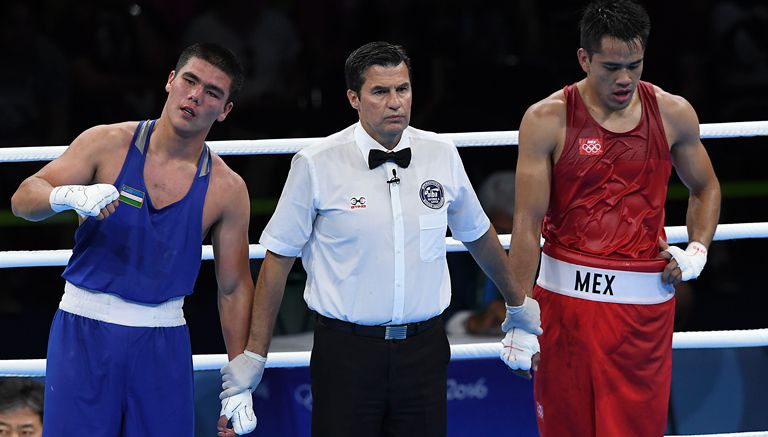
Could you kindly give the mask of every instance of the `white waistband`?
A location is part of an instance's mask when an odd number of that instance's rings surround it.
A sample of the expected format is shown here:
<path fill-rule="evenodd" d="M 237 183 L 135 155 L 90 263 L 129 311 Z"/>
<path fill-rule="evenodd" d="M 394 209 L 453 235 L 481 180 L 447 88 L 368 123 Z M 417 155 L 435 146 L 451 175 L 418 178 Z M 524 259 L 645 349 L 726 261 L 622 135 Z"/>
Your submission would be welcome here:
<path fill-rule="evenodd" d="M 656 304 L 664 302 L 674 297 L 674 287 L 668 284 L 664 284 L 661 279 L 661 273 L 636 272 L 588 267 L 565 262 L 542 253 L 540 272 L 536 283 L 546 290 L 573 297 L 596 301 L 629 304 Z"/>
<path fill-rule="evenodd" d="M 169 327 L 186 325 L 183 312 L 184 297 L 175 298 L 159 304 L 148 304 L 125 300 L 117 295 L 83 289 L 66 281 L 65 291 L 59 306 L 61 310 L 87 318 L 120 325 L 136 327 Z"/>

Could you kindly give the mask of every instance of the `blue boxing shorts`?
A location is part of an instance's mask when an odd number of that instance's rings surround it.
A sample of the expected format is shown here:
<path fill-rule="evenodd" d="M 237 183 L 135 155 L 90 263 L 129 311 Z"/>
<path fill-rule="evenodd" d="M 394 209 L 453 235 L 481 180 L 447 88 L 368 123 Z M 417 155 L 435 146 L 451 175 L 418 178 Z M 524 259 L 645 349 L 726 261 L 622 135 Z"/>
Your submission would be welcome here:
<path fill-rule="evenodd" d="M 124 301 L 117 296 L 83 290 L 68 283 L 61 304 L 54 317 L 49 337 L 45 385 L 44 418 L 43 428 L 45 436 L 65 436 L 78 435 L 124 437 L 172 436 L 187 437 L 194 435 L 193 371 L 189 333 L 183 318 L 178 316 L 182 306 L 177 302 L 171 318 L 166 308 L 156 311 L 157 307 Z M 123 323 L 106 323 L 105 319 Z"/>

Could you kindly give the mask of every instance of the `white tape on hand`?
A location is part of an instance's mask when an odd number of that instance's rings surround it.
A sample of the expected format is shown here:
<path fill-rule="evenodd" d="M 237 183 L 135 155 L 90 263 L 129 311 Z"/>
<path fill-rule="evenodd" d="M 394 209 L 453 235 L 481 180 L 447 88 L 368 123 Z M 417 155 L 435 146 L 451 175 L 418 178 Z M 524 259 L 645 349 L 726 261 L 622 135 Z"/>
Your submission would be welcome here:
<path fill-rule="evenodd" d="M 693 241 L 684 250 L 676 246 L 669 246 L 666 250 L 670 253 L 677 263 L 682 273 L 682 280 L 686 281 L 697 278 L 702 272 L 707 260 L 707 248 L 699 242 Z"/>
<path fill-rule="evenodd" d="M 502 348 L 500 353 L 500 357 L 505 364 L 513 370 L 530 370 L 532 363 L 532 357 L 540 351 L 539 343 L 537 336 L 523 329 L 517 328 L 512 328 L 506 335 L 502 341 Z"/>
<path fill-rule="evenodd" d="M 93 185 L 66 185 L 55 187 L 49 195 L 49 202 L 53 211 L 58 212 L 69 210 L 75 210 L 80 216 L 98 216 L 102 209 L 112 202 L 118 199 L 119 195 L 117 190 L 113 185 L 107 184 L 97 184 Z"/>
<path fill-rule="evenodd" d="M 234 430 L 236 434 L 241 435 L 252 432 L 257 427 L 257 419 L 253 409 L 253 402 L 250 389 L 246 391 L 221 400 L 222 408 L 219 416 L 224 416 L 231 421 Z"/>

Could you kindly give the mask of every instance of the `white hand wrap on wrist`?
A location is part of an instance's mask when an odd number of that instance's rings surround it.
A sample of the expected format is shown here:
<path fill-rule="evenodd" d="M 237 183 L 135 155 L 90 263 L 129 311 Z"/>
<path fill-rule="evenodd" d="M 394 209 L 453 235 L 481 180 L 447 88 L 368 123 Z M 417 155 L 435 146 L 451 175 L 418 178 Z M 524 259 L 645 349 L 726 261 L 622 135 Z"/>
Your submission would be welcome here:
<path fill-rule="evenodd" d="M 221 400 L 222 409 L 219 416 L 224 416 L 231 421 L 234 431 L 239 435 L 247 434 L 255 430 L 257 423 L 257 419 L 253 409 L 253 402 L 250 389 L 233 396 L 227 397 Z"/>
<path fill-rule="evenodd" d="M 82 216 L 98 216 L 100 212 L 106 205 L 118 199 L 119 195 L 117 190 L 113 185 L 107 184 L 96 184 L 94 185 L 65 185 L 54 188 L 49 196 L 49 202 L 53 211 L 58 212 L 72 209 Z"/>
<path fill-rule="evenodd" d="M 515 327 L 520 328 L 532 334 L 537 335 L 542 334 L 540 315 L 540 308 L 538 302 L 531 298 L 526 296 L 523 304 L 519 306 L 506 306 L 507 312 L 506 317 L 502 325 L 502 331 L 509 332 Z"/>
<path fill-rule="evenodd" d="M 506 335 L 502 341 L 502 348 L 500 353 L 500 357 L 505 364 L 513 370 L 530 370 L 532 363 L 532 357 L 540 351 L 539 344 L 537 336 L 523 329 L 513 327 Z"/>
<path fill-rule="evenodd" d="M 252 391 L 256 389 L 262 378 L 267 358 L 255 353 L 246 350 L 231 361 L 227 365 L 221 369 L 223 390 L 220 396 L 221 400 L 230 397 L 248 390 Z"/>
<path fill-rule="evenodd" d="M 675 260 L 682 273 L 682 280 L 687 281 L 691 279 L 696 279 L 702 271 L 706 263 L 707 257 L 707 248 L 699 242 L 694 241 L 689 243 L 686 249 L 684 250 L 676 246 L 669 246 L 667 250 Z"/>

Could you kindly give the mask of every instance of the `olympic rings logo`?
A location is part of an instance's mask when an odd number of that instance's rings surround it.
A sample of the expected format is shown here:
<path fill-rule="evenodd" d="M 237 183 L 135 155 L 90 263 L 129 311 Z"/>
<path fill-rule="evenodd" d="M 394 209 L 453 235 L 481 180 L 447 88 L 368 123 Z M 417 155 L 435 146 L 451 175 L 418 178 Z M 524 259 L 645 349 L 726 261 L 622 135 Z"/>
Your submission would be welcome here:
<path fill-rule="evenodd" d="M 603 153 L 601 142 L 599 139 L 583 138 L 579 138 L 580 148 L 580 154 L 585 155 L 591 155 L 589 156 L 599 155 Z"/>

